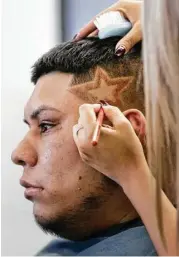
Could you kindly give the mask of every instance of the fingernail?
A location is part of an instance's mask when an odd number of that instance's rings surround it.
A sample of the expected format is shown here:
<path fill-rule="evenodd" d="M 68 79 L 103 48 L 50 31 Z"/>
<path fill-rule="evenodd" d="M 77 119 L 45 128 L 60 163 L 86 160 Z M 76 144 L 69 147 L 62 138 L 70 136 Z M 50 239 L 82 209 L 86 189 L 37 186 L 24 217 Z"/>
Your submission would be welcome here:
<path fill-rule="evenodd" d="M 115 56 L 116 55 L 119 57 L 123 56 L 125 53 L 126 49 L 122 46 L 121 46 L 117 48 L 115 52 Z"/>
<path fill-rule="evenodd" d="M 75 39 L 77 35 L 78 34 L 74 34 L 76 35 L 72 38 Z"/>
<path fill-rule="evenodd" d="M 78 38 L 80 34 L 81 33 L 77 33 L 73 38 L 73 40 L 78 40 Z"/>
<path fill-rule="evenodd" d="M 100 100 L 100 102 L 99 100 L 100 104 L 105 105 L 110 105 L 104 100 Z"/>

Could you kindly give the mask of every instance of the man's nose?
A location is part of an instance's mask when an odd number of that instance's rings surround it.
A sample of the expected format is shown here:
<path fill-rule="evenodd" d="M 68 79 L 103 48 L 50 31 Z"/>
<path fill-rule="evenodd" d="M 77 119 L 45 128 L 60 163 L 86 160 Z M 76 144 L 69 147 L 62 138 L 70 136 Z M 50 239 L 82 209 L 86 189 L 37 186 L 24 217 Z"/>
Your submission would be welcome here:
<path fill-rule="evenodd" d="M 37 161 L 37 153 L 35 147 L 26 140 L 25 139 L 21 141 L 17 147 L 12 153 L 11 158 L 14 163 L 18 165 L 25 166 L 34 167 L 36 165 Z"/>

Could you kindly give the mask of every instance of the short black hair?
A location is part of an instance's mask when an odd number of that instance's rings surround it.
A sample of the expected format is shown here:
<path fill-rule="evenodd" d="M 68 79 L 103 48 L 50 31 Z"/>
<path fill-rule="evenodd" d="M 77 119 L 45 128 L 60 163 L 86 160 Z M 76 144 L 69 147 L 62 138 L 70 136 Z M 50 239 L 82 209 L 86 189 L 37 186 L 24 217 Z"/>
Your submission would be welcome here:
<path fill-rule="evenodd" d="M 103 66 L 107 65 L 111 63 L 115 64 L 122 64 L 123 60 L 127 61 L 131 57 L 135 58 L 136 56 L 139 58 L 141 51 L 141 44 L 136 45 L 135 49 L 130 53 L 122 57 L 115 56 L 115 47 L 120 38 L 118 37 L 114 37 L 103 39 L 102 40 L 95 37 L 90 38 L 86 38 L 80 41 L 71 41 L 60 44 L 53 48 L 38 59 L 36 63 L 33 65 L 32 70 L 31 81 L 35 84 L 40 77 L 51 72 L 56 71 L 75 74 L 80 74 L 84 73 L 98 65 Z"/>

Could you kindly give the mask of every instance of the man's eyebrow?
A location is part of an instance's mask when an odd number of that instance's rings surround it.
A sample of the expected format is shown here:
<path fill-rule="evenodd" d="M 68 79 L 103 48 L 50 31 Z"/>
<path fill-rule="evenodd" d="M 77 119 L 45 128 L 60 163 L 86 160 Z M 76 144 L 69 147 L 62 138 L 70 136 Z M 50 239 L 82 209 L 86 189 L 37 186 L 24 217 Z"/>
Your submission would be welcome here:
<path fill-rule="evenodd" d="M 35 110 L 31 113 L 30 118 L 30 119 L 34 120 L 32 119 L 37 119 L 38 117 L 41 113 L 41 112 L 46 111 L 55 111 L 61 113 L 62 113 L 61 111 L 55 108 L 49 106 L 43 105 L 41 106 L 40 106 Z M 23 121 L 28 124 L 28 122 L 25 118 Z"/>

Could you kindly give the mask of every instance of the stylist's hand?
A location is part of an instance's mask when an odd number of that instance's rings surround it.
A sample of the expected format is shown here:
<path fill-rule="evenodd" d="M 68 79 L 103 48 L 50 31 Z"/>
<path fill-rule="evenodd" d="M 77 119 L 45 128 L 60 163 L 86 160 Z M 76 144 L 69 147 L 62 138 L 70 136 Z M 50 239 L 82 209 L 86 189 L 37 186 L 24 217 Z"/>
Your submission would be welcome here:
<path fill-rule="evenodd" d="M 131 30 L 117 43 L 116 48 L 116 54 L 119 56 L 123 54 L 128 52 L 135 44 L 142 40 L 141 19 L 141 13 L 142 1 L 136 0 L 138 1 L 132 0 L 121 0 L 117 2 L 117 3 L 106 9 L 97 15 L 98 16 L 104 13 L 111 11 L 120 11 L 122 15 L 126 18 L 131 22 L 133 26 Z M 90 36 L 94 36 L 98 34 L 98 31 L 93 22 L 94 21 L 96 17 L 94 17 L 86 26 L 81 29 L 77 35 L 76 34 L 75 40 L 79 40 L 84 38 L 90 35 Z"/>
<path fill-rule="evenodd" d="M 99 104 L 89 105 L 91 104 L 85 104 L 79 107 L 80 116 L 77 124 L 73 128 L 73 136 L 81 157 L 83 161 L 100 172 L 104 174 L 119 184 L 124 188 L 126 184 L 129 181 L 140 178 L 141 175 L 146 167 L 146 162 L 143 151 L 142 146 L 131 124 L 124 115 L 118 108 L 109 105 L 104 107 L 104 111 L 107 118 L 112 124 L 112 127 L 102 127 L 100 136 L 98 144 L 93 147 L 91 143 L 94 130 L 96 123 L 96 114 L 99 110 L 100 106 Z"/>

